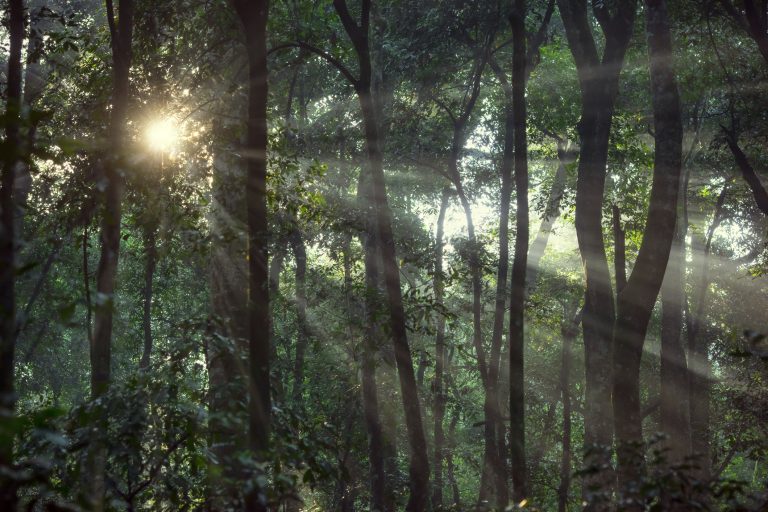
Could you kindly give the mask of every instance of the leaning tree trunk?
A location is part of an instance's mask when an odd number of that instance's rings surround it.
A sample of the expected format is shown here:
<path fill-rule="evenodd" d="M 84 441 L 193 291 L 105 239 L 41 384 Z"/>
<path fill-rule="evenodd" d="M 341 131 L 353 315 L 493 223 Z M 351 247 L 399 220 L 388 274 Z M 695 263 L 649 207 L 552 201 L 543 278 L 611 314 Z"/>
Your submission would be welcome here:
<path fill-rule="evenodd" d="M 406 510 L 410 512 L 421 512 L 427 508 L 429 486 L 429 468 L 426 442 L 421 414 L 421 409 L 406 328 L 406 319 L 400 285 L 400 276 L 395 247 L 391 212 L 388 203 L 383 167 L 383 157 L 376 108 L 371 86 L 372 70 L 369 41 L 370 0 L 362 0 L 360 26 L 356 23 L 350 14 L 345 0 L 334 0 L 333 5 L 354 47 L 359 62 L 360 76 L 354 83 L 361 109 L 366 150 L 369 159 L 372 191 L 376 213 L 377 231 L 386 293 L 389 307 L 391 332 L 403 403 L 410 451 L 409 475 L 410 495 Z"/>
<path fill-rule="evenodd" d="M 244 154 L 247 162 L 246 199 L 248 234 L 248 283 L 249 353 L 248 383 L 249 397 L 249 447 L 258 461 L 265 459 L 269 447 L 271 406 L 270 383 L 270 327 L 268 253 L 268 232 L 266 190 L 267 158 L 267 104 L 268 100 L 266 30 L 268 15 L 268 1 L 231 0 L 243 27 L 248 58 L 248 118 Z M 246 511 L 267 511 L 265 490 L 255 487 L 246 495 Z"/>
<path fill-rule="evenodd" d="M 100 257 L 96 273 L 96 292 L 105 301 L 95 309 L 94 334 L 90 349 L 91 375 L 91 393 L 95 400 L 108 390 L 111 374 L 111 348 L 115 299 L 115 286 L 120 246 L 123 182 L 122 173 L 125 162 L 123 153 L 127 136 L 125 131 L 129 96 L 129 72 L 131 64 L 134 0 L 120 0 L 117 19 L 111 1 L 107 1 L 107 16 L 110 28 L 113 63 L 112 111 L 108 138 L 112 153 L 105 158 L 103 173 L 104 183 L 102 219 L 100 230 Z M 99 418 L 98 432 L 89 455 L 91 471 L 89 477 L 89 500 L 93 510 L 100 511 L 104 506 L 106 450 L 100 437 L 106 434 L 105 418 Z"/>
<path fill-rule="evenodd" d="M 516 502 L 522 502 L 528 494 L 528 475 L 525 449 L 524 336 L 524 318 L 527 260 L 529 245 L 528 163 L 527 154 L 527 110 L 525 97 L 527 60 L 526 55 L 526 35 L 525 26 L 526 4 L 525 0 L 515 0 L 514 13 L 511 17 L 513 52 L 512 93 L 514 124 L 514 174 L 516 197 L 516 230 L 515 249 L 511 280 L 511 291 L 509 312 L 510 404 L 510 451 L 512 467 L 511 472 L 514 497 Z"/>
<path fill-rule="evenodd" d="M 569 148 L 568 143 L 558 141 L 557 153 L 558 157 L 558 165 L 547 200 L 547 205 L 536 236 L 530 246 L 528 254 L 527 284 L 526 295 L 530 295 L 536 287 L 542 259 L 555 223 L 560 215 L 560 205 L 565 190 L 567 171 L 566 166 L 573 162 L 575 157 L 574 151 Z"/>
<path fill-rule="evenodd" d="M 653 180 L 648 215 L 641 245 L 633 270 L 624 289 L 618 296 L 615 332 L 613 405 L 615 413 L 614 423 L 617 440 L 618 478 L 621 489 L 629 498 L 638 498 L 636 491 L 642 471 L 642 418 L 640 396 L 640 370 L 643 346 L 648 324 L 661 286 L 675 231 L 682 162 L 682 125 L 680 101 L 672 59 L 671 35 L 664 0 L 646 0 L 646 13 L 654 119 L 655 151 Z M 630 509 L 641 509 L 638 501 L 630 505 Z"/>
<path fill-rule="evenodd" d="M 21 101 L 21 51 L 24 34 L 24 8 L 22 0 L 9 0 L 9 13 L 10 51 L 7 72 L 5 138 L 3 151 L 2 174 L 0 178 L 0 432 L 2 439 L 0 443 L 0 465 L 3 469 L 0 479 L 0 509 L 14 511 L 17 505 L 17 485 L 12 476 L 14 435 L 13 426 L 15 405 L 14 376 L 14 363 L 16 343 L 16 321 L 15 278 L 17 243 L 14 189 L 17 165 L 22 156 L 19 152 L 19 141 Z"/>
<path fill-rule="evenodd" d="M 740 146 L 736 137 L 735 132 L 724 129 L 725 137 L 728 146 L 732 153 L 743 178 L 748 185 L 753 195 L 756 204 L 763 214 L 768 215 L 768 193 L 756 173 Z"/>

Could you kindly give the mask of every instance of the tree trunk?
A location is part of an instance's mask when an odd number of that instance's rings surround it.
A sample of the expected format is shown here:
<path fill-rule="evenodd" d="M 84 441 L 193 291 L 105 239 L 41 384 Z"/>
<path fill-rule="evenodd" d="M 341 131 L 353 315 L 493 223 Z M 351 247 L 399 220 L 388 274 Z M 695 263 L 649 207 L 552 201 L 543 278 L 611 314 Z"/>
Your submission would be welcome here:
<path fill-rule="evenodd" d="M 387 481 L 384 463 L 385 455 L 385 444 L 378 400 L 378 388 L 376 380 L 376 355 L 378 351 L 378 341 L 381 335 L 376 322 L 377 313 L 380 308 L 380 300 L 379 253 L 377 245 L 375 220 L 376 216 L 375 207 L 372 198 L 370 179 L 362 170 L 358 187 L 358 202 L 368 225 L 366 231 L 361 240 L 364 251 L 365 283 L 364 320 L 365 330 L 363 346 L 362 375 L 362 386 L 364 415 L 369 444 L 370 481 L 371 495 L 371 510 L 391 511 L 386 498 Z"/>
<path fill-rule="evenodd" d="M 19 150 L 19 140 L 21 104 L 21 52 L 24 35 L 24 6 L 22 0 L 10 0 L 8 28 L 10 33 L 10 50 L 7 73 L 5 126 L 6 136 L 0 180 L 0 430 L 2 437 L 0 444 L 0 465 L 3 469 L 0 479 L 0 509 L 11 511 L 17 508 L 17 485 L 12 477 L 14 458 L 13 448 L 15 437 L 13 426 L 16 400 L 14 386 L 14 365 L 17 329 L 15 291 L 17 239 L 16 226 L 16 207 L 14 193 L 17 166 L 22 156 Z"/>
<path fill-rule="evenodd" d="M 734 132 L 725 130 L 726 141 L 735 159 L 743 178 L 750 188 L 756 203 L 760 210 L 766 215 L 768 215 L 768 193 L 756 173 L 746 156 L 739 145 Z"/>
<path fill-rule="evenodd" d="M 297 336 L 295 360 L 293 379 L 294 380 L 293 399 L 297 405 L 301 404 L 304 377 L 305 355 L 309 341 L 309 328 L 307 320 L 306 278 L 307 266 L 306 246 L 297 226 L 295 231 L 291 235 L 291 244 L 296 264 L 295 281 L 295 294 L 298 332 Z"/>
<path fill-rule="evenodd" d="M 453 458 L 454 453 L 454 449 L 456 445 L 455 434 L 456 427 L 459 419 L 459 414 L 458 410 L 454 410 L 449 427 L 448 436 L 448 449 L 446 455 L 447 477 L 448 482 L 452 490 L 452 504 L 456 510 L 461 510 L 461 502 L 459 489 L 455 474 L 455 466 Z"/>
<path fill-rule="evenodd" d="M 691 454 L 695 459 L 697 480 L 708 482 L 712 476 L 711 457 L 710 407 L 711 381 L 711 363 L 709 357 L 710 342 L 709 331 L 704 323 L 709 285 L 709 270 L 712 241 L 715 231 L 723 219 L 723 208 L 728 188 L 724 187 L 717 199 L 712 221 L 708 229 L 704 243 L 695 243 L 692 253 L 702 253 L 701 272 L 696 292 L 695 309 L 687 308 L 686 325 L 688 340 L 689 366 L 689 412 L 691 435 Z M 694 237 L 694 242 L 698 240 Z"/>
<path fill-rule="evenodd" d="M 687 228 L 682 217 L 678 214 L 678 223 L 661 291 L 661 340 L 660 363 L 660 420 L 659 429 L 666 436 L 662 441 L 662 446 L 666 451 L 666 464 L 669 469 L 684 463 L 690 452 L 690 434 L 688 392 L 688 369 L 681 337 L 683 322 L 683 291 L 684 247 Z M 684 511 L 688 496 L 675 497 L 666 492 L 660 496 L 665 509 L 676 511 Z M 686 194 L 684 189 L 678 199 L 685 202 Z"/>
<path fill-rule="evenodd" d="M 47 11 L 47 4 L 41 0 L 28 2 L 27 7 L 29 14 L 29 28 L 27 32 L 28 39 L 26 51 L 26 59 L 24 71 L 22 101 L 22 111 L 31 111 L 36 101 L 42 94 L 50 71 L 48 67 L 40 64 L 44 43 L 43 38 L 48 21 L 46 17 Z M 31 162 L 25 161 L 17 163 L 14 184 L 14 202 L 17 206 L 15 231 L 17 239 L 21 239 L 23 235 L 23 229 L 28 197 L 31 189 L 32 183 Z M 31 154 L 36 144 L 38 121 L 33 115 L 25 120 L 26 130 L 20 145 L 21 151 L 26 155 Z"/>
<path fill-rule="evenodd" d="M 392 224 L 392 216 L 388 203 L 383 167 L 383 157 L 375 104 L 371 90 L 372 71 L 369 44 L 369 34 L 370 0 L 363 0 L 361 11 L 361 25 L 357 24 L 350 15 L 345 0 L 333 0 L 334 7 L 355 49 L 359 61 L 360 78 L 354 82 L 360 105 L 372 183 L 372 193 L 376 210 L 377 232 L 388 301 L 395 358 L 399 377 L 410 450 L 409 480 L 410 494 L 406 510 L 410 512 L 421 512 L 427 508 L 429 485 L 429 468 L 426 443 L 421 414 L 421 409 L 406 328 L 406 318 L 401 294 L 399 266 L 397 261 Z"/>
<path fill-rule="evenodd" d="M 232 0 L 233 5 L 243 27 L 248 58 L 248 117 L 244 156 L 247 162 L 246 195 L 248 235 L 248 285 L 249 349 L 248 385 L 249 395 L 249 447 L 258 460 L 265 459 L 269 446 L 271 405 L 270 386 L 270 327 L 268 253 L 268 232 L 266 190 L 267 144 L 267 104 L 268 100 L 266 30 L 268 15 L 268 1 Z M 246 511 L 267 511 L 265 490 L 255 487 L 246 497 Z"/>
<path fill-rule="evenodd" d="M 511 87 L 504 87 L 506 99 L 504 145 L 500 170 L 501 186 L 500 195 L 499 244 L 499 259 L 497 273 L 496 293 L 487 391 L 485 395 L 484 412 L 486 420 L 485 431 L 485 439 L 484 468 L 493 469 L 495 480 L 496 505 L 503 508 L 508 504 L 509 496 L 507 485 L 507 468 L 504 462 L 505 446 L 505 430 L 501 412 L 500 392 L 501 348 L 508 291 L 509 255 L 509 217 L 511 197 L 514 150 L 514 118 L 511 104 Z M 503 74 L 500 68 L 494 65 L 494 70 L 497 75 Z M 502 83 L 508 85 L 504 76 Z"/>
<path fill-rule="evenodd" d="M 627 282 L 626 263 L 626 234 L 621 221 L 621 211 L 618 205 L 612 204 L 612 224 L 614 243 L 614 271 L 616 286 L 616 295 L 618 296 L 626 286 Z"/>
<path fill-rule="evenodd" d="M 241 285 L 247 279 L 245 229 L 244 171 L 233 156 L 230 146 L 214 153 L 212 200 L 210 219 L 212 238 L 212 250 L 209 264 L 210 278 L 211 311 L 213 319 L 212 335 L 208 341 L 206 353 L 210 393 L 209 398 L 210 419 L 208 425 L 211 451 L 219 462 L 220 471 L 211 468 L 209 505 L 215 510 L 238 506 L 236 482 L 243 474 L 234 454 L 244 449 L 247 443 L 244 425 L 234 420 L 246 417 L 246 412 L 240 405 L 247 392 L 245 380 L 246 373 L 244 361 L 247 353 L 248 326 L 247 289 Z M 214 127 L 215 133 L 232 134 L 231 128 L 217 123 Z"/>
<path fill-rule="evenodd" d="M 613 410 L 611 400 L 612 360 L 612 328 L 615 316 L 614 301 L 603 236 L 602 221 L 602 208 L 605 185 L 608 144 L 619 79 L 626 51 L 632 35 L 637 0 L 622 0 L 616 2 L 614 15 L 608 17 L 607 6 L 596 6 L 595 13 L 601 13 L 599 21 L 606 38 L 603 56 L 599 57 L 587 13 L 587 2 L 576 0 L 557 0 L 571 51 L 577 66 L 582 100 L 582 117 L 577 127 L 581 141 L 578 170 L 575 222 L 579 247 L 584 268 L 586 285 L 582 324 L 585 349 L 585 432 L 584 436 L 585 466 L 595 471 L 591 477 L 584 478 L 583 494 L 589 509 L 594 505 L 592 495 L 594 488 L 606 490 L 611 486 L 611 455 Z"/>
<path fill-rule="evenodd" d="M 433 508 L 439 508 L 443 506 L 443 465 L 445 438 L 443 425 L 444 421 L 446 401 L 445 382 L 444 376 L 446 361 L 445 330 L 445 319 L 442 312 L 438 312 L 436 322 L 435 359 L 434 394 L 434 473 L 432 503 Z M 444 223 L 450 197 L 449 189 L 443 189 L 436 229 L 435 246 L 435 265 L 433 283 L 435 305 L 442 306 L 444 298 L 443 267 Z"/>
<path fill-rule="evenodd" d="M 510 399 L 510 451 L 512 467 L 512 483 L 515 502 L 520 502 L 526 498 L 529 492 L 526 456 L 525 429 L 524 329 L 526 275 L 529 244 L 528 170 L 527 145 L 527 109 L 525 97 L 527 60 L 526 55 L 526 33 L 525 28 L 526 6 L 525 0 L 515 0 L 514 12 L 510 19 L 512 31 L 513 51 L 512 94 L 514 125 L 514 157 L 516 204 L 516 227 L 515 250 L 511 278 L 511 290 L 509 314 Z"/>
<path fill-rule="evenodd" d="M 688 455 L 691 440 L 688 413 L 689 409 L 687 387 L 688 368 L 681 338 L 683 322 L 684 260 L 684 250 L 687 227 L 683 218 L 678 213 L 676 231 L 661 291 L 662 316 L 661 321 L 660 388 L 660 429 L 667 437 L 663 444 L 667 449 L 668 464 L 673 465 L 682 463 Z M 683 187 L 678 202 L 686 200 L 687 190 Z"/>
<path fill-rule="evenodd" d="M 126 122 L 129 97 L 129 72 L 131 64 L 134 0 L 120 0 L 117 19 L 111 1 L 107 1 L 107 16 L 110 28 L 113 66 L 112 110 L 109 133 L 109 142 L 113 153 L 105 158 L 103 173 L 104 183 L 102 219 L 100 229 L 100 256 L 96 274 L 96 291 L 100 301 L 95 310 L 93 341 L 90 348 L 91 378 L 91 393 L 95 400 L 108 390 L 111 374 L 111 347 L 115 298 L 115 286 L 120 246 L 123 182 L 122 174 L 125 163 L 123 152 L 126 141 Z M 101 418 L 89 458 L 91 463 L 89 498 L 92 509 L 97 512 L 103 509 L 105 488 L 104 471 L 106 460 L 106 450 L 98 438 L 106 434 L 105 418 Z"/>
<path fill-rule="evenodd" d="M 628 497 L 637 499 L 636 488 L 642 473 L 643 459 L 642 418 L 640 396 L 640 367 L 646 330 L 661 286 L 675 231 L 682 162 L 682 126 L 680 102 L 673 65 L 671 37 L 664 0 L 646 0 L 646 13 L 654 119 L 655 149 L 653 180 L 648 214 L 642 242 L 634 268 L 625 288 L 618 296 L 614 346 L 614 421 L 617 440 L 618 470 L 619 485 Z M 630 505 L 630 509 L 642 506 L 638 502 Z"/>
<path fill-rule="evenodd" d="M 572 455 L 571 438 L 571 406 L 570 383 L 570 373 L 572 354 L 572 348 L 578 332 L 579 312 L 570 320 L 571 312 L 567 312 L 565 322 L 561 330 L 563 341 L 561 359 L 560 385 L 562 404 L 562 416 L 563 420 L 562 429 L 562 451 L 560 469 L 560 484 L 557 491 L 558 499 L 558 512 L 567 512 L 567 507 L 571 477 L 571 459 Z"/>
<path fill-rule="evenodd" d="M 153 347 L 153 338 L 151 322 L 152 318 L 153 282 L 156 265 L 157 256 L 156 237 L 156 223 L 154 218 L 148 221 L 147 225 L 143 226 L 145 266 L 143 296 L 143 316 L 142 321 L 144 340 L 144 345 L 139 367 L 143 369 L 149 368 L 151 355 Z"/>
<path fill-rule="evenodd" d="M 500 361 L 501 335 L 492 339 L 491 360 L 487 360 L 483 345 L 482 326 L 482 276 L 483 272 L 480 252 L 481 248 L 476 236 L 471 204 L 464 188 L 459 168 L 459 161 L 466 137 L 466 125 L 477 101 L 480 90 L 480 82 L 486 61 L 485 55 L 476 65 L 471 81 L 471 93 L 459 117 L 450 116 L 453 123 L 453 135 L 448 165 L 448 175 L 455 188 L 461 206 L 465 215 L 469 246 L 468 267 L 471 274 L 473 330 L 472 338 L 477 357 L 479 374 L 485 392 L 484 405 L 484 453 L 479 496 L 479 502 L 487 501 L 497 488 L 501 490 L 503 496 L 496 496 L 497 501 L 501 500 L 506 504 L 506 485 L 504 471 L 497 446 L 498 400 L 495 381 L 491 381 L 491 374 L 497 374 Z M 503 314 L 499 320 L 503 322 Z M 506 274 L 504 283 L 506 287 Z"/>
<path fill-rule="evenodd" d="M 540 270 L 540 263 L 548 243 L 549 236 L 552 232 L 554 224 L 560 215 L 560 205 L 565 189 L 567 171 L 566 166 L 573 162 L 576 156 L 575 152 L 568 147 L 567 143 L 558 142 L 558 165 L 548 197 L 546 209 L 536 236 L 529 249 L 528 256 L 527 285 L 526 295 L 530 295 L 535 288 Z"/>

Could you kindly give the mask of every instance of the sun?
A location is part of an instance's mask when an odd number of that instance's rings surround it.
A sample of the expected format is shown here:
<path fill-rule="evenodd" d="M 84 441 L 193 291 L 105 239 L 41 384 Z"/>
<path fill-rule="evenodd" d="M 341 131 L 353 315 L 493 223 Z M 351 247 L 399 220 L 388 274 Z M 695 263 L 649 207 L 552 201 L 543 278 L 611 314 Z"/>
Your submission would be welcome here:
<path fill-rule="evenodd" d="M 156 119 L 148 124 L 145 132 L 146 142 L 151 150 L 161 152 L 171 152 L 178 141 L 179 137 L 179 130 L 177 125 L 173 119 L 168 118 Z"/>

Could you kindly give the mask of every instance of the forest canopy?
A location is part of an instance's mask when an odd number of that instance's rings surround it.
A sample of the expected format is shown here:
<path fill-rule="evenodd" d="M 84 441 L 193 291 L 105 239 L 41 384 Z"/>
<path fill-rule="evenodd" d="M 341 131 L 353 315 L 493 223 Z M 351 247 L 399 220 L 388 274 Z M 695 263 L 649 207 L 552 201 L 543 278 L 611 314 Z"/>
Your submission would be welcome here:
<path fill-rule="evenodd" d="M 768 501 L 768 0 L 1 0 L 0 57 L 0 511 L 513 511 L 766 511 Z"/>

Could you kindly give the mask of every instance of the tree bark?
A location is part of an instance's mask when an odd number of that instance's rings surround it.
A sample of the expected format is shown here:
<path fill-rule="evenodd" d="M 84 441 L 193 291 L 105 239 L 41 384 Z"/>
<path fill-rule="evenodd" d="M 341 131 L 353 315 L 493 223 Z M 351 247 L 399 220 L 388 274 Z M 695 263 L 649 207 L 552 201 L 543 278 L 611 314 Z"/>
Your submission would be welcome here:
<path fill-rule="evenodd" d="M 528 496 L 528 474 L 525 449 L 525 391 L 524 368 L 524 320 L 527 260 L 529 245 L 528 165 L 527 150 L 527 109 L 525 97 L 527 60 L 526 55 L 526 33 L 525 28 L 526 6 L 525 0 L 515 0 L 514 11 L 510 19 L 513 36 L 512 100 L 514 124 L 514 175 L 516 198 L 516 227 L 515 250 L 511 278 L 511 291 L 509 313 L 510 400 L 510 440 L 511 472 L 514 498 L 516 502 L 520 502 Z"/>
<path fill-rule="evenodd" d="M 267 148 L 267 104 L 268 100 L 266 30 L 269 2 L 265 0 L 254 1 L 232 0 L 234 8 L 242 24 L 248 58 L 248 112 L 247 131 L 243 154 L 247 162 L 246 193 L 248 236 L 248 285 L 249 349 L 248 385 L 249 395 L 249 447 L 258 461 L 265 459 L 269 446 L 271 405 L 270 382 L 270 327 L 268 253 L 268 230 L 266 192 Z M 246 497 L 246 510 L 250 512 L 267 510 L 265 491 L 255 486 Z"/>
<path fill-rule="evenodd" d="M 637 0 L 621 0 L 615 3 L 615 13 L 610 15 L 605 4 L 593 4 L 593 10 L 606 39 L 602 58 L 598 54 L 598 48 L 592 35 L 586 0 L 557 0 L 569 45 L 577 67 L 582 103 L 582 117 L 577 127 L 581 141 L 578 169 L 575 222 L 579 247 L 584 268 L 586 285 L 582 324 L 585 349 L 585 432 L 584 436 L 585 466 L 595 470 L 594 476 L 584 478 L 583 494 L 592 509 L 592 492 L 596 488 L 605 490 L 611 486 L 612 405 L 611 398 L 612 363 L 612 328 L 615 316 L 614 301 L 603 236 L 602 217 L 609 135 L 624 57 L 632 35 Z"/>
<path fill-rule="evenodd" d="M 618 295 L 614 345 L 614 422 L 617 441 L 618 478 L 620 486 L 627 497 L 639 499 L 628 506 L 631 511 L 642 506 L 636 491 L 642 471 L 643 459 L 642 415 L 640 397 L 640 370 L 643 346 L 648 324 L 661 286 L 675 231 L 682 162 L 682 125 L 680 101 L 672 58 L 672 45 L 665 0 L 645 0 L 654 120 L 655 151 L 653 180 L 648 215 L 641 245 L 633 270 L 623 291 Z"/>
<path fill-rule="evenodd" d="M 13 470 L 15 433 L 13 428 L 16 399 L 14 385 L 14 365 L 17 331 L 15 284 L 17 243 L 16 222 L 16 203 L 14 193 L 17 166 L 22 156 L 19 150 L 22 75 L 21 52 L 24 35 L 24 6 L 22 0 L 9 0 L 8 25 L 10 41 L 7 75 L 5 125 L 6 137 L 3 146 L 2 174 L 0 178 L 0 430 L 2 437 L 0 444 L 0 466 L 3 470 L 0 480 L 0 509 L 12 511 L 17 508 L 17 484 L 11 476 Z"/>

